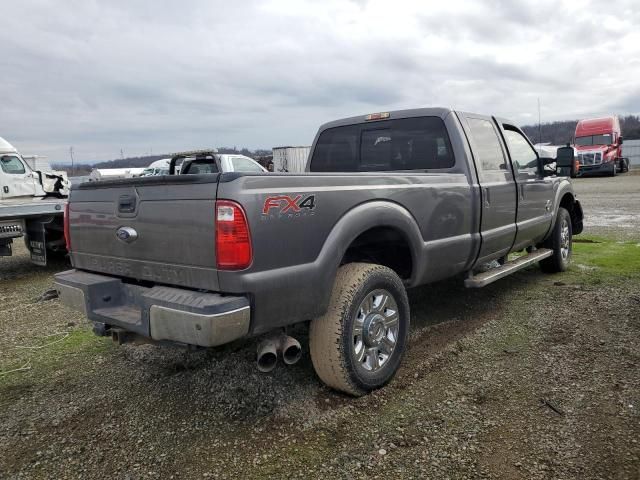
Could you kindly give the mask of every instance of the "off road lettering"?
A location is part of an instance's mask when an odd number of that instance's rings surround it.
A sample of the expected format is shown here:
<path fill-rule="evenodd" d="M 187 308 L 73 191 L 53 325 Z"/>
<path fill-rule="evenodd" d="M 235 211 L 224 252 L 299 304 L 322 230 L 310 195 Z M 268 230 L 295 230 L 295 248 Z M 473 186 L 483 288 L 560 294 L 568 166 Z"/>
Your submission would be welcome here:
<path fill-rule="evenodd" d="M 291 196 L 287 195 L 278 195 L 276 196 L 267 197 L 264 202 L 262 214 L 267 216 L 271 213 L 285 214 L 290 213 L 298 213 L 305 209 L 309 211 L 313 210 L 315 207 L 315 195 L 310 195 L 306 196 L 300 195 Z M 275 209 L 275 213 L 271 211 Z"/>

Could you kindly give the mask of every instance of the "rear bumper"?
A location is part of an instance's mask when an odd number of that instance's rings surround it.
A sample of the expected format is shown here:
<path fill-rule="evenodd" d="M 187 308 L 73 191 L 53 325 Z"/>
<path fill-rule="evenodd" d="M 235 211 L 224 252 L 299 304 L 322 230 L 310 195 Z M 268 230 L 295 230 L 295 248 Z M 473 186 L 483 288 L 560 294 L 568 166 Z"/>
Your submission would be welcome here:
<path fill-rule="evenodd" d="M 147 287 L 125 283 L 118 278 L 75 270 L 70 270 L 55 275 L 55 285 L 62 303 L 81 312 L 92 322 L 103 325 L 107 329 L 116 328 L 158 341 L 168 341 L 205 347 L 222 345 L 247 335 L 250 325 L 250 306 L 248 298 L 241 296 L 229 296 L 213 293 L 205 293 L 163 286 Z"/>

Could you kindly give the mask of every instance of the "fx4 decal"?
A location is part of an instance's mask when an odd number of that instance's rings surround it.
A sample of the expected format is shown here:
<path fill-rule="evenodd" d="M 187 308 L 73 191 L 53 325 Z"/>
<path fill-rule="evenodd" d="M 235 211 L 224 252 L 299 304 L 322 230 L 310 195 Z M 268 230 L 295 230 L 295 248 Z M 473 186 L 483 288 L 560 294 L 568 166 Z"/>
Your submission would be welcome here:
<path fill-rule="evenodd" d="M 294 214 L 300 214 L 309 213 L 313 211 L 315 207 L 315 194 L 307 195 L 298 194 L 293 196 L 287 195 L 282 195 L 270 196 L 265 199 L 262 212 L 263 215 L 269 215 L 273 213 L 280 214 L 285 214 L 289 215 Z"/>

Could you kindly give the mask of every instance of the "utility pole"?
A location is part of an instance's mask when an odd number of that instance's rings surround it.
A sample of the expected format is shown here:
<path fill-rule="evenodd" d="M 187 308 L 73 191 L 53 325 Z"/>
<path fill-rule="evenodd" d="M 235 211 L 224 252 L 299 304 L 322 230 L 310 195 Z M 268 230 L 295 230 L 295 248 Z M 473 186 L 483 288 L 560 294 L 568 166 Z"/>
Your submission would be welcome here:
<path fill-rule="evenodd" d="M 71 176 L 74 176 L 74 158 L 73 151 L 73 147 L 72 145 L 69 149 L 69 151 L 71 162 Z"/>
<path fill-rule="evenodd" d="M 541 130 L 541 114 L 540 103 L 540 99 L 538 96 L 538 119 L 539 141 L 538 143 L 540 144 L 542 143 Z"/>
<path fill-rule="evenodd" d="M 120 149 L 121 159 L 124 159 L 123 149 L 122 148 Z"/>

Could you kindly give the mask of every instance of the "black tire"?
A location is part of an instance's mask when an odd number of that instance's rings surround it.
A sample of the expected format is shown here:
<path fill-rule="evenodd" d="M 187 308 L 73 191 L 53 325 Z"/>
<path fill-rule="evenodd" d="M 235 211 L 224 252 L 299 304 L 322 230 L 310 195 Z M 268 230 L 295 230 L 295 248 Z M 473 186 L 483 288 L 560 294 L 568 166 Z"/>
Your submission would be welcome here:
<path fill-rule="evenodd" d="M 612 165 L 612 169 L 609 175 L 612 177 L 615 177 L 617 174 L 617 169 L 616 162 L 613 162 Z"/>
<path fill-rule="evenodd" d="M 572 225 L 569 212 L 564 207 L 559 207 L 554 227 L 549 237 L 542 244 L 543 248 L 547 248 L 553 250 L 553 255 L 539 262 L 540 266 L 543 271 L 549 273 L 554 273 L 566 271 L 570 263 L 572 254 Z"/>
<path fill-rule="evenodd" d="M 316 372 L 322 381 L 330 387 L 354 396 L 361 396 L 388 383 L 397 372 L 406 348 L 410 316 L 407 294 L 401 280 L 395 272 L 385 266 L 363 263 L 350 263 L 339 268 L 327 312 L 311 322 L 309 337 L 311 358 Z M 393 348 L 389 347 L 394 338 Z M 369 305 L 369 313 L 365 314 Z"/>

